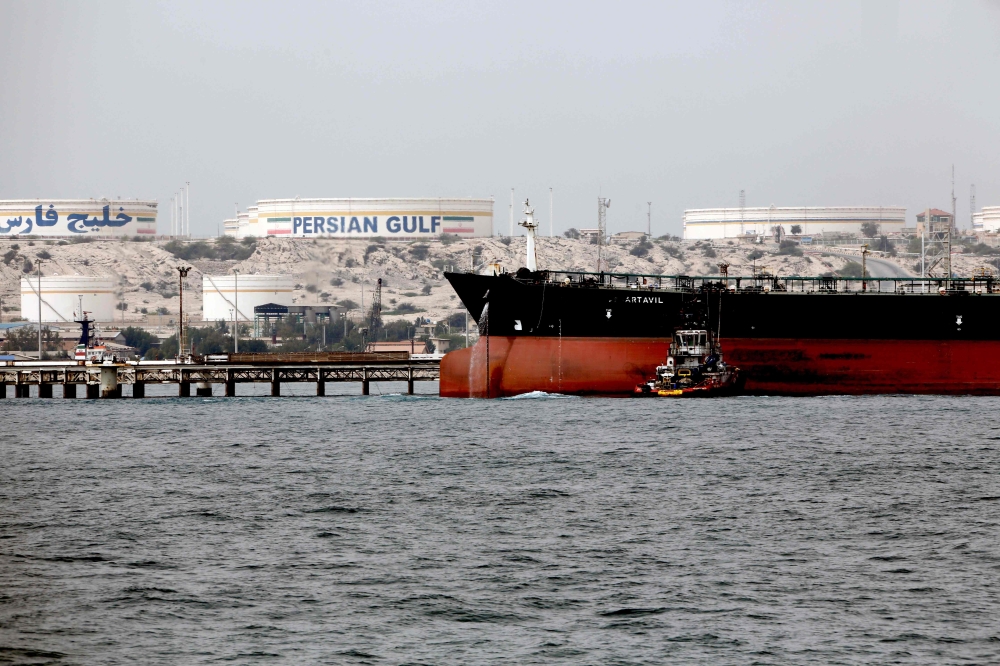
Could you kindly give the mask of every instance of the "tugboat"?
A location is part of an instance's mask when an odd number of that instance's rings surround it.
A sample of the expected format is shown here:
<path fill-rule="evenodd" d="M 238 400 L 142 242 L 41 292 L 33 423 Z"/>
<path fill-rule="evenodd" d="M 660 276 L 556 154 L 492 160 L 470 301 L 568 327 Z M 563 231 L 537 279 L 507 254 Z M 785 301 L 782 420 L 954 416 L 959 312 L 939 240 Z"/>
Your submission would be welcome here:
<path fill-rule="evenodd" d="M 686 327 L 675 331 L 669 349 L 665 364 L 657 366 L 655 377 L 635 387 L 634 395 L 642 397 L 711 397 L 735 395 L 741 392 L 745 379 L 741 377 L 739 368 L 728 366 L 724 361 L 720 345 L 707 327 Z"/>

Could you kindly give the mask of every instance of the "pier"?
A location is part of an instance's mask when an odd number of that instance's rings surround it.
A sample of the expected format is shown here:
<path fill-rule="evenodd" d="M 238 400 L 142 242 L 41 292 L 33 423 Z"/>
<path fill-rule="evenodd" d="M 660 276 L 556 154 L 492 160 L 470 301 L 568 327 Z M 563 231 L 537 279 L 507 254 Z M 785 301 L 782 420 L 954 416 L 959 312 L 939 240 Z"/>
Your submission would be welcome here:
<path fill-rule="evenodd" d="M 35 395 L 40 398 L 54 398 L 54 386 L 62 386 L 62 398 L 122 398 L 122 385 L 131 384 L 133 398 L 145 398 L 147 384 L 177 384 L 179 397 L 212 396 L 214 386 L 221 386 L 224 397 L 236 396 L 236 385 L 242 383 L 270 384 L 270 396 L 280 396 L 282 383 L 315 383 L 317 396 L 325 396 L 325 384 L 331 382 L 362 383 L 362 395 L 370 395 L 370 382 L 407 382 L 407 394 L 414 394 L 414 383 L 418 381 L 435 381 L 439 379 L 440 358 L 378 358 L 379 354 L 355 354 L 356 358 L 326 359 L 315 362 L 260 361 L 248 362 L 213 361 L 209 359 L 200 363 L 168 362 L 138 362 L 89 364 L 85 365 L 75 361 L 9 362 L 0 368 L 0 398 L 6 398 L 8 385 L 14 386 L 14 397 L 30 397 L 32 387 L 37 387 Z"/>

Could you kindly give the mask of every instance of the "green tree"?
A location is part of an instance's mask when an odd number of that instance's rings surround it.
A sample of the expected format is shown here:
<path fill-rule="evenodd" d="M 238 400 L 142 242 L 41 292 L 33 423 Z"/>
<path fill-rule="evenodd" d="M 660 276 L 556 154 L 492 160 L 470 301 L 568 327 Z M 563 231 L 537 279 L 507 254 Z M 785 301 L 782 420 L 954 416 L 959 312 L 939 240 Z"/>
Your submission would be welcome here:
<path fill-rule="evenodd" d="M 781 255 L 802 256 L 803 252 L 796 241 L 788 240 L 784 240 L 780 242 L 778 254 Z"/>
<path fill-rule="evenodd" d="M 33 324 L 20 327 L 9 329 L 8 334 L 3 346 L 4 351 L 38 351 L 38 329 Z M 48 358 L 48 352 L 62 352 L 62 339 L 58 332 L 46 326 L 42 326 L 42 340 L 43 358 Z"/>
<path fill-rule="evenodd" d="M 853 261 L 847 261 L 845 265 L 840 270 L 836 271 L 836 274 L 842 277 L 858 278 L 862 277 L 862 266 L 860 263 Z"/>
<path fill-rule="evenodd" d="M 862 235 L 866 238 L 872 238 L 876 237 L 879 233 L 880 225 L 875 222 L 869 221 L 861 224 L 861 229 Z"/>
<path fill-rule="evenodd" d="M 121 330 L 127 345 L 137 350 L 137 355 L 141 358 L 145 356 L 150 349 L 156 346 L 158 339 L 153 335 L 144 329 L 138 327 L 130 326 Z"/>

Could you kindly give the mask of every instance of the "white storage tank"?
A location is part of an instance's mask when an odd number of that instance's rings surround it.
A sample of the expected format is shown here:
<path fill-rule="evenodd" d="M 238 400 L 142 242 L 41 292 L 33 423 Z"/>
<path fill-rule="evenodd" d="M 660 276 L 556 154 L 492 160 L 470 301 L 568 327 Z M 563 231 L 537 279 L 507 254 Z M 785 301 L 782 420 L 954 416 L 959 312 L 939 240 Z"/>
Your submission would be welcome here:
<path fill-rule="evenodd" d="M 89 313 L 89 318 L 98 321 L 114 321 L 116 281 L 112 278 L 85 276 L 42 276 L 40 285 L 42 305 L 41 318 L 43 322 L 71 322 L 80 317 L 81 297 L 83 310 Z M 39 304 L 38 298 L 39 282 L 36 276 L 21 278 L 21 315 L 30 322 L 38 322 Z"/>
<path fill-rule="evenodd" d="M 0 237 L 22 236 L 69 237 L 85 236 L 99 238 L 130 236 L 138 235 L 152 237 L 156 235 L 157 202 L 153 200 L 123 199 L 74 199 L 70 200 L 40 199 L 0 200 Z"/>
<path fill-rule="evenodd" d="M 328 238 L 358 238 L 381 237 L 406 240 L 435 238 L 445 234 L 466 238 L 490 237 L 493 232 L 493 199 L 455 198 L 297 198 L 261 200 L 237 217 L 237 236 Z"/>
<path fill-rule="evenodd" d="M 204 321 L 233 320 L 233 312 L 238 304 L 240 321 L 254 321 L 254 306 L 272 303 L 291 306 L 294 283 L 293 277 L 273 275 L 234 274 L 213 276 L 205 274 L 203 278 L 203 317 Z"/>
<path fill-rule="evenodd" d="M 746 235 L 769 236 L 773 234 L 775 227 L 781 226 L 785 234 L 791 233 L 792 225 L 801 227 L 801 234 L 806 236 L 823 233 L 861 234 L 864 223 L 876 223 L 882 233 L 901 232 L 905 225 L 906 211 L 905 207 L 762 207 L 691 209 L 683 212 L 683 239 L 711 239 L 734 238 Z"/>

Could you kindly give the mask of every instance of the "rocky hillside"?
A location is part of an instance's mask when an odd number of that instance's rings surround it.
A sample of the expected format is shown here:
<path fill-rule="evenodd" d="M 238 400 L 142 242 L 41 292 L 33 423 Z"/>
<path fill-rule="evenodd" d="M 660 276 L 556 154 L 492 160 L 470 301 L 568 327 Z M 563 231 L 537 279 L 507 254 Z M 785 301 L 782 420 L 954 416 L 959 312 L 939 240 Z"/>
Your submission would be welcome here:
<path fill-rule="evenodd" d="M 0 241 L 0 287 L 5 321 L 20 315 L 19 279 L 41 258 L 43 274 L 111 276 L 118 282 L 120 300 L 127 304 L 125 322 L 156 322 L 156 311 L 175 316 L 178 308 L 176 265 L 184 263 L 192 266 L 185 292 L 185 311 L 200 313 L 202 274 L 225 274 L 238 267 L 242 274 L 279 274 L 295 276 L 295 303 L 352 303 L 369 302 L 375 280 L 383 278 L 383 309 L 388 319 L 426 316 L 438 320 L 462 309 L 442 272 L 451 268 L 466 270 L 496 262 L 511 271 L 524 264 L 525 241 L 524 237 L 424 242 L 391 242 L 379 240 L 302 239 L 262 239 L 252 247 L 241 247 L 249 257 L 242 259 L 193 258 L 182 262 L 167 249 L 178 249 L 161 242 L 107 241 L 73 244 L 62 241 L 27 241 L 20 239 Z M 730 263 L 729 275 L 749 275 L 754 263 L 780 275 L 814 276 L 843 269 L 849 258 L 808 250 L 803 256 L 777 254 L 774 246 L 755 259 L 762 249 L 725 241 L 712 243 L 658 239 L 611 246 L 608 251 L 610 270 L 621 272 L 700 275 L 718 274 L 718 263 Z M 596 263 L 596 247 L 585 241 L 566 238 L 540 238 L 536 244 L 539 268 L 593 271 Z M 955 273 L 970 272 L 984 262 L 973 257 L 955 256 Z M 910 270 L 913 258 L 896 262 Z"/>

